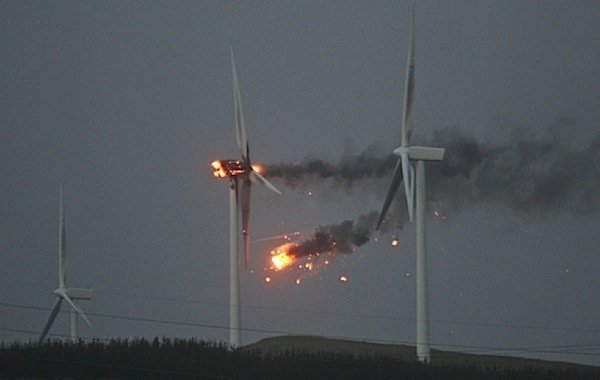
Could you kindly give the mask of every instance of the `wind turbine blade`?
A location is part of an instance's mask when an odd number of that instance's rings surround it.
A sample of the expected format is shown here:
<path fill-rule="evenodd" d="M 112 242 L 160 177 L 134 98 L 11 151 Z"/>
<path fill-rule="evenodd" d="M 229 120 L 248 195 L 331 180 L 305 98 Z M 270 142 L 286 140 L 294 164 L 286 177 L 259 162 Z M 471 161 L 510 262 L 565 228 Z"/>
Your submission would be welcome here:
<path fill-rule="evenodd" d="M 404 183 L 405 195 L 407 203 L 407 207 L 410 221 L 411 223 L 413 221 L 414 205 L 414 170 L 411 164 L 410 164 L 408 155 L 405 151 L 401 156 L 402 167 L 402 171 L 404 179 Z"/>
<path fill-rule="evenodd" d="M 61 291 L 60 293 L 62 298 L 64 298 L 67 303 L 82 317 L 87 324 L 91 327 L 91 323 L 83 311 L 71 298 L 65 291 Z"/>
<path fill-rule="evenodd" d="M 231 50 L 232 75 L 234 98 L 234 107 L 236 130 L 236 139 L 239 150 L 240 149 L 242 160 L 246 163 L 248 163 L 249 154 L 248 149 L 248 145 L 245 128 L 242 108 L 240 92 L 235 63 L 233 49 Z"/>
<path fill-rule="evenodd" d="M 249 178 L 243 179 L 240 196 L 242 227 L 243 248 L 244 254 L 244 261 L 245 269 L 248 270 L 249 258 L 250 232 L 249 230 L 250 216 L 250 208 L 251 186 L 252 183 Z"/>
<path fill-rule="evenodd" d="M 392 180 L 388 188 L 388 190 L 376 227 L 378 231 L 386 215 L 390 205 L 396 193 L 399 186 L 400 182 L 403 178 L 402 174 L 402 170 L 401 159 L 398 159 L 393 173 Z"/>
<path fill-rule="evenodd" d="M 255 171 L 252 171 L 250 175 L 251 180 L 252 180 L 257 183 L 261 184 L 270 190 L 280 195 L 281 195 L 281 191 L 279 190 L 273 185 L 264 177 L 259 173 Z"/>
<path fill-rule="evenodd" d="M 415 72 L 414 55 L 414 30 L 415 26 L 414 5 L 412 7 L 411 25 L 409 35 L 409 42 L 407 62 L 406 70 L 405 87 L 403 113 L 402 117 L 401 142 L 401 146 L 408 146 L 412 132 L 412 112 L 413 96 L 415 83 L 414 70 Z"/>
<path fill-rule="evenodd" d="M 59 259 L 59 287 L 64 287 L 66 278 L 66 239 L 65 224 L 63 208 L 63 194 L 62 185 L 61 183 L 59 193 Z"/>
<path fill-rule="evenodd" d="M 62 301 L 62 297 L 57 297 L 55 304 L 51 313 L 43 330 L 39 339 L 39 343 L 43 343 L 60 309 Z"/>

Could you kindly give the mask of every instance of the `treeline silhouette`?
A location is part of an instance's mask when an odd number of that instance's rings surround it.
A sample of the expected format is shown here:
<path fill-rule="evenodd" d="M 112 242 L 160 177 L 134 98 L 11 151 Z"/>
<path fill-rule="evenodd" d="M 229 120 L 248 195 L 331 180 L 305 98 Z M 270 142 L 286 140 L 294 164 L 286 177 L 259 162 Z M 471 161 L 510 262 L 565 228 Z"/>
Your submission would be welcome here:
<path fill-rule="evenodd" d="M 299 351 L 285 351 L 275 354 L 262 354 L 259 350 L 251 351 L 231 349 L 222 343 L 163 338 L 150 341 L 143 339 L 129 340 L 117 339 L 106 342 L 99 341 L 72 343 L 57 341 L 50 341 L 43 344 L 24 343 L 0 344 L 0 379 L 66 378 L 81 379 L 154 379 L 177 378 L 202 379 L 284 379 L 288 380 L 347 379 L 495 379 L 598 379 L 599 371 L 569 370 L 556 370 L 496 368 L 457 365 L 447 366 L 425 365 L 416 362 L 411 358 L 401 360 L 387 356 L 341 354 L 337 353 L 311 353 Z"/>

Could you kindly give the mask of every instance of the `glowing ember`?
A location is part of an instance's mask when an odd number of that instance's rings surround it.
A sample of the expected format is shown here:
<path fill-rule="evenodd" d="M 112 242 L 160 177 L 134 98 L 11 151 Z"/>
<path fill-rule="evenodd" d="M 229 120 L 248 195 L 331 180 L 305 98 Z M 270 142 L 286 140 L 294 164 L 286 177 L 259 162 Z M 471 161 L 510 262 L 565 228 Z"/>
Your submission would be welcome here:
<path fill-rule="evenodd" d="M 394 247 L 398 246 L 399 242 L 399 239 L 398 238 L 394 236 L 391 241 L 391 245 Z"/>
<path fill-rule="evenodd" d="M 289 249 L 293 246 L 293 243 L 288 243 L 276 248 L 276 249 L 270 253 L 272 254 L 271 261 L 275 270 L 280 270 L 287 267 L 295 262 L 296 258 L 288 253 Z"/>
<path fill-rule="evenodd" d="M 344 283 L 348 282 L 348 277 L 344 275 L 343 275 L 339 277 L 339 280 Z"/>
<path fill-rule="evenodd" d="M 300 278 L 297 278 L 295 281 L 296 285 L 300 285 L 301 281 Z"/>
<path fill-rule="evenodd" d="M 270 283 L 271 282 L 271 278 L 269 277 L 265 277 L 265 281 L 266 283 Z"/>

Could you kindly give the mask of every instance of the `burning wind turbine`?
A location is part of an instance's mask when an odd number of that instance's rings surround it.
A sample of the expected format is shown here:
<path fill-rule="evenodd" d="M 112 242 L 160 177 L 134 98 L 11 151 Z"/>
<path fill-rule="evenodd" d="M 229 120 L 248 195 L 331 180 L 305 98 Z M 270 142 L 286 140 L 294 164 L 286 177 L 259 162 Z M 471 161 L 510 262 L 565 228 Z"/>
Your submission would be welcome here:
<path fill-rule="evenodd" d="M 244 122 L 240 92 L 234 58 L 233 49 L 231 53 L 235 121 L 236 129 L 236 141 L 241 154 L 241 159 L 216 160 L 211 163 L 214 176 L 222 179 L 229 178 L 230 227 L 230 345 L 238 348 L 241 344 L 241 336 L 240 323 L 241 317 L 239 279 L 239 251 L 238 244 L 240 223 L 242 229 L 244 260 L 245 268 L 248 269 L 250 233 L 249 229 L 250 215 L 250 204 L 251 186 L 253 182 L 259 183 L 275 193 L 281 194 L 281 192 L 261 175 L 259 166 L 251 164 L 248 144 Z"/>

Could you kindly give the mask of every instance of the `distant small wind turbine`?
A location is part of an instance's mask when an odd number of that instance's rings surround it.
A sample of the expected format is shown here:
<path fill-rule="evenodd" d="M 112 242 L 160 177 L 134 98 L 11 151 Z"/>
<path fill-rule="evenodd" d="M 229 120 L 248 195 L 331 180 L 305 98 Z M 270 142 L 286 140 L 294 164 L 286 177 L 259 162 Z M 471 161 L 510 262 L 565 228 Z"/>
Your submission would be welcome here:
<path fill-rule="evenodd" d="M 414 87 L 414 30 L 415 18 L 413 5 L 409 41 L 401 134 L 401 146 L 392 152 L 399 157 L 395 167 L 390 185 L 377 223 L 377 229 L 379 229 L 402 180 L 404 180 L 404 187 L 410 222 L 413 222 L 413 213 L 416 213 L 416 265 L 417 331 L 416 335 L 417 357 L 419 361 L 426 363 L 430 362 L 429 328 L 427 292 L 427 281 L 425 223 L 425 161 L 442 161 L 445 149 L 432 147 L 410 146 L 410 139 L 412 132 L 412 110 Z M 415 197 L 415 170 L 409 161 L 416 161 L 416 200 Z"/>
<path fill-rule="evenodd" d="M 78 323 L 78 315 L 82 317 L 87 324 L 91 327 L 91 323 L 81 308 L 77 304 L 74 300 L 87 300 L 91 299 L 92 289 L 78 288 L 72 288 L 66 287 L 66 243 L 65 224 L 63 210 L 63 194 L 61 185 L 59 193 L 59 252 L 58 259 L 59 287 L 53 292 L 57 297 L 56 302 L 40 337 L 39 342 L 42 343 L 46 337 L 60 309 L 63 300 L 67 302 L 71 307 L 71 340 L 76 343 L 78 339 L 77 331 Z"/>
<path fill-rule="evenodd" d="M 250 218 L 250 199 L 252 182 L 259 183 L 276 193 L 281 194 L 279 190 L 264 178 L 251 164 L 248 144 L 244 122 L 240 92 L 234 58 L 233 49 L 231 53 L 235 121 L 237 144 L 241 154 L 241 160 L 217 160 L 211 163 L 214 176 L 220 178 L 229 178 L 230 232 L 230 325 L 229 329 L 230 335 L 230 346 L 235 347 L 241 346 L 241 338 L 240 321 L 241 317 L 239 279 L 239 250 L 238 246 L 239 238 L 240 214 L 241 212 L 241 220 L 245 268 L 248 268 L 250 236 L 249 226 Z"/>

